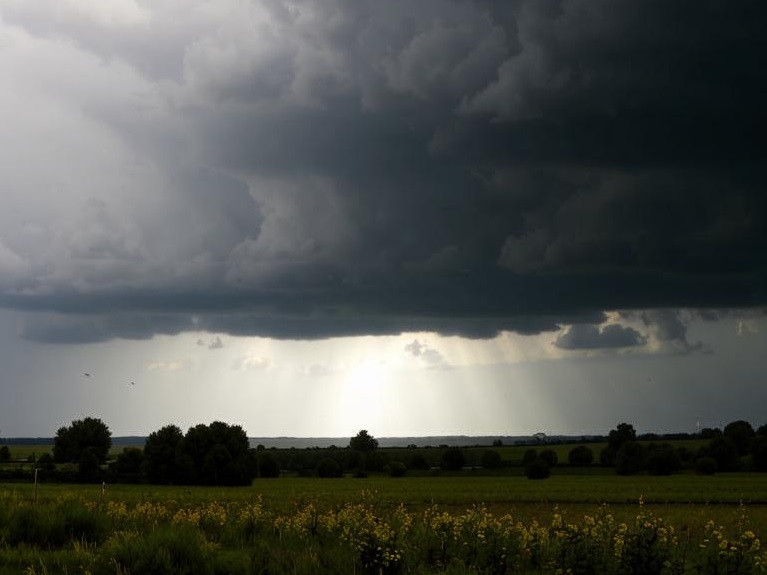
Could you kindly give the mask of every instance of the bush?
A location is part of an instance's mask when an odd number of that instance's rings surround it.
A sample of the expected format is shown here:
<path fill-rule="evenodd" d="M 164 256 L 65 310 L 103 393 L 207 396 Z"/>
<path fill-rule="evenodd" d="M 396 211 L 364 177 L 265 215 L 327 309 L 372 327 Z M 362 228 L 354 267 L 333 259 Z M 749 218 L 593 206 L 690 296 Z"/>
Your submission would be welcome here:
<path fill-rule="evenodd" d="M 429 464 L 424 455 L 420 453 L 416 453 L 411 456 L 408 460 L 407 466 L 410 469 L 424 470 L 429 469 Z"/>
<path fill-rule="evenodd" d="M 551 467 L 555 467 L 558 462 L 558 458 L 557 454 L 554 450 L 550 449 L 546 449 L 541 452 L 539 457 L 545 461 Z"/>
<path fill-rule="evenodd" d="M 615 466 L 616 473 L 620 475 L 632 475 L 641 471 L 645 466 L 645 449 L 643 445 L 633 440 L 629 440 L 624 442 L 618 452 L 616 457 Z"/>
<path fill-rule="evenodd" d="M 670 444 L 665 444 L 652 448 L 647 458 L 647 466 L 648 472 L 652 475 L 670 475 L 679 471 L 681 467 L 681 460 L 677 451 Z"/>
<path fill-rule="evenodd" d="M 499 469 L 502 465 L 502 461 L 501 457 L 497 451 L 493 450 L 487 450 L 483 452 L 481 459 L 481 464 L 483 468 L 490 469 Z"/>
<path fill-rule="evenodd" d="M 318 463 L 316 469 L 318 477 L 328 478 L 329 477 L 342 477 L 341 467 L 335 459 L 329 458 L 323 458 Z"/>
<path fill-rule="evenodd" d="M 10 461 L 11 457 L 10 448 L 6 445 L 4 445 L 0 447 L 0 462 L 5 462 Z"/>
<path fill-rule="evenodd" d="M 717 470 L 717 463 L 715 459 L 711 457 L 704 456 L 699 458 L 695 461 L 695 470 L 697 474 L 704 475 L 713 475 Z"/>
<path fill-rule="evenodd" d="M 531 448 L 526 450 L 523 456 L 522 461 L 522 466 L 527 466 L 538 458 L 538 453 L 536 449 Z"/>
<path fill-rule="evenodd" d="M 276 478 L 280 476 L 280 468 L 279 463 L 273 455 L 267 453 L 259 456 L 258 462 L 259 476 L 263 478 Z"/>
<path fill-rule="evenodd" d="M 442 469 L 455 471 L 462 469 L 465 463 L 465 457 L 461 449 L 457 447 L 451 447 L 444 451 L 441 458 L 441 465 Z"/>
<path fill-rule="evenodd" d="M 407 471 L 407 468 L 404 463 L 398 461 L 394 461 L 389 464 L 389 475 L 392 477 L 401 477 L 405 475 Z"/>
<path fill-rule="evenodd" d="M 545 460 L 539 458 L 529 463 L 525 469 L 525 473 L 528 479 L 534 479 L 536 480 L 549 478 L 550 474 L 550 468 L 548 464 Z"/>
<path fill-rule="evenodd" d="M 584 445 L 573 448 L 568 455 L 568 461 L 571 466 L 591 466 L 594 460 L 594 454 L 591 449 Z"/>

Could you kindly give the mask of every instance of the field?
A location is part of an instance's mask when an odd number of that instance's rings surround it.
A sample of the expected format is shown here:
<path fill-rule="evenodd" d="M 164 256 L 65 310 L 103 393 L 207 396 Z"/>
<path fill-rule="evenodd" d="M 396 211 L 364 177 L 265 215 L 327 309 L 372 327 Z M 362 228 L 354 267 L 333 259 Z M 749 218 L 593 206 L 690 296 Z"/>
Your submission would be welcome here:
<path fill-rule="evenodd" d="M 460 477 L 373 477 L 362 479 L 285 478 L 255 481 L 251 488 L 164 487 L 140 485 L 110 485 L 103 496 L 99 485 L 39 485 L 36 505 L 32 484 L 0 485 L 0 573 L 120 573 L 430 573 L 579 573 L 759 573 L 767 559 L 758 542 L 767 531 L 767 476 L 758 474 L 721 474 L 709 477 L 686 474 L 672 476 L 554 475 L 545 481 L 532 481 L 520 476 L 478 477 L 467 474 Z"/>

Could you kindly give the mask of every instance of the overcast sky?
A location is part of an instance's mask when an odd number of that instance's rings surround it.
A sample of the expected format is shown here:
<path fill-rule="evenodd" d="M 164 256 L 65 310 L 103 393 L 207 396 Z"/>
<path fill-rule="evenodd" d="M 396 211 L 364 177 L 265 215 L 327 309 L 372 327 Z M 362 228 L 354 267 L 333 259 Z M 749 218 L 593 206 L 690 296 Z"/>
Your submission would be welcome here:
<path fill-rule="evenodd" d="M 116 435 L 149 433 L 170 422 L 185 427 L 218 419 L 242 425 L 251 436 L 349 436 L 364 427 L 376 436 L 604 432 L 625 420 L 646 431 L 689 431 L 742 418 L 765 424 L 767 324 L 766 54 L 763 31 L 767 7 L 762 1 L 678 0 L 418 0 L 2 0 L 0 15 L 0 436 L 53 435 L 58 427 L 89 414 L 103 419 Z"/>

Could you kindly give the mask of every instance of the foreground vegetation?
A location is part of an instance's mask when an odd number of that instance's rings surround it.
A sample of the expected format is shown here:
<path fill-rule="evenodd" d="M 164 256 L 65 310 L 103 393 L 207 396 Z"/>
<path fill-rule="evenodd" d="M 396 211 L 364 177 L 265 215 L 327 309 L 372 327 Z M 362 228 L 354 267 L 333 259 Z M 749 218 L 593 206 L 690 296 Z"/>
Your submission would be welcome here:
<path fill-rule="evenodd" d="M 33 485 L 9 485 L 0 492 L 0 573 L 81 573 L 102 574 L 203 573 L 569 573 L 764 573 L 767 555 L 759 542 L 767 524 L 766 505 L 737 503 L 750 493 L 753 500 L 767 501 L 767 478 L 749 473 L 708 477 L 692 475 L 665 477 L 555 477 L 540 483 L 520 477 L 316 479 L 293 478 L 258 482 L 254 487 L 222 488 L 151 486 L 112 486 L 103 495 L 98 485 L 40 485 L 35 505 Z"/>

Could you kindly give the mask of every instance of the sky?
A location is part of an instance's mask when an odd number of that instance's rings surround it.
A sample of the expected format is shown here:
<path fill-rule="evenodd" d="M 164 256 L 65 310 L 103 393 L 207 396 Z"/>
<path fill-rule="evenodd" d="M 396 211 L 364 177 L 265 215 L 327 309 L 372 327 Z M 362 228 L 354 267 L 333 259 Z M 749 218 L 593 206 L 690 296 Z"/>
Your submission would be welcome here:
<path fill-rule="evenodd" d="M 182 427 L 219 420 L 242 426 L 250 436 L 351 436 L 364 427 L 374 436 L 562 434 L 604 433 L 625 420 L 641 431 L 690 431 L 743 418 L 758 426 L 767 421 L 767 192 L 764 96 L 767 91 L 764 2 L 707 0 L 506 0 L 110 0 L 2 0 L 0 18 L 0 436 L 48 436 L 77 418 L 99 416 L 116 435 L 145 435 L 169 423 Z"/>

